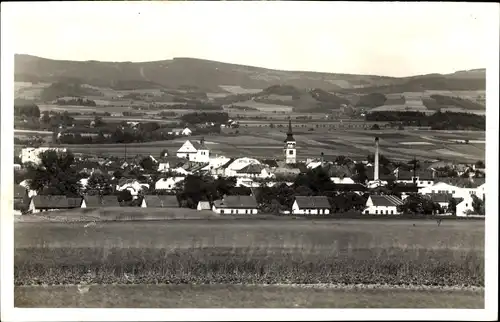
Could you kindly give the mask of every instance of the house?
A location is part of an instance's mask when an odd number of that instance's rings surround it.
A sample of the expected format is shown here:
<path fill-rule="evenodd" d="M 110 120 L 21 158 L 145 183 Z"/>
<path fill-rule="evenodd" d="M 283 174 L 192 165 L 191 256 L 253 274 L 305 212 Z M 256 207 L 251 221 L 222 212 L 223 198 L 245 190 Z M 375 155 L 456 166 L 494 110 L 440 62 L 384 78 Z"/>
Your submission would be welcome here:
<path fill-rule="evenodd" d="M 69 198 L 63 195 L 37 195 L 32 198 L 29 207 L 29 211 L 33 213 L 38 213 L 44 211 L 50 211 L 79 208 L 82 202 L 82 198 Z"/>
<path fill-rule="evenodd" d="M 92 208 L 113 207 L 120 207 L 120 203 L 118 201 L 117 197 L 113 195 L 97 196 L 99 195 L 85 195 L 81 203 L 80 207 L 83 208 Z"/>
<path fill-rule="evenodd" d="M 13 199 L 14 209 L 17 210 L 23 209 L 29 199 L 28 194 L 28 190 L 24 187 L 18 184 L 14 184 L 14 194 Z"/>
<path fill-rule="evenodd" d="M 176 156 L 164 156 L 158 160 L 158 172 L 167 172 L 171 169 L 176 167 L 181 166 L 185 163 L 185 159 L 180 158 Z"/>
<path fill-rule="evenodd" d="M 415 174 L 411 171 L 407 171 L 396 169 L 394 173 L 395 173 L 396 178 L 395 182 L 400 183 L 411 184 L 415 184 L 419 187 L 426 187 L 434 185 L 434 176 L 432 171 L 416 171 Z"/>
<path fill-rule="evenodd" d="M 395 196 L 387 195 L 371 195 L 368 199 L 366 203 L 366 207 L 363 212 L 365 214 L 373 214 L 378 215 L 378 214 L 382 215 L 386 214 L 396 215 L 401 214 L 396 207 L 403 204 L 403 200 Z"/>
<path fill-rule="evenodd" d="M 467 217 L 469 211 L 473 211 L 473 200 L 471 196 L 467 196 L 464 198 L 459 198 L 461 199 L 457 202 L 456 209 L 456 216 L 459 217 Z"/>
<path fill-rule="evenodd" d="M 235 172 L 237 177 L 254 178 L 262 178 L 262 179 L 271 177 L 273 175 L 267 171 L 265 167 L 261 164 L 250 164 Z"/>
<path fill-rule="evenodd" d="M 230 177 L 234 177 L 238 175 L 238 171 L 251 164 L 262 164 L 257 159 L 245 157 L 241 157 L 243 158 L 237 158 L 226 167 L 224 172 L 224 176 Z"/>
<path fill-rule="evenodd" d="M 142 201 L 141 206 L 143 208 L 179 208 L 179 203 L 176 195 L 145 195 Z"/>
<path fill-rule="evenodd" d="M 202 138 L 199 143 L 197 142 L 187 140 L 181 147 L 177 152 L 177 157 L 186 159 L 190 161 L 197 162 L 201 162 L 208 163 L 210 159 L 209 153 L 209 149 L 206 147 L 204 139 Z"/>
<path fill-rule="evenodd" d="M 160 178 L 155 184 L 155 190 L 163 190 L 170 191 L 176 187 L 176 184 L 185 180 L 185 177 L 180 176 L 178 177 Z"/>
<path fill-rule="evenodd" d="M 210 202 L 206 201 L 199 201 L 197 206 L 197 210 L 199 211 L 204 210 L 209 210 L 211 209 L 210 204 Z"/>
<path fill-rule="evenodd" d="M 330 210 L 331 206 L 327 197 L 325 196 L 296 196 L 294 202 L 292 206 L 292 214 L 323 214 L 325 215 L 330 214 Z"/>
<path fill-rule="evenodd" d="M 134 199 L 137 198 L 139 192 L 143 190 L 144 189 L 149 189 L 149 184 L 141 183 L 139 183 L 139 181 L 135 179 L 128 179 L 122 178 L 122 180 L 121 178 L 116 186 L 116 190 L 118 191 L 129 190 Z"/>
<path fill-rule="evenodd" d="M 465 198 L 471 195 L 475 195 L 484 201 L 485 195 L 485 182 L 484 178 L 439 178 L 439 181 L 434 184 L 434 185 L 418 189 L 420 194 L 427 194 L 442 193 L 451 194 L 455 198 Z"/>
<path fill-rule="evenodd" d="M 430 194 L 429 196 L 433 202 L 438 204 L 444 212 L 448 212 L 447 211 L 449 204 L 449 203 L 453 198 L 451 194 L 441 193 L 436 193 L 434 194 Z"/>
<path fill-rule="evenodd" d="M 341 192 L 353 192 L 359 195 L 361 195 L 365 193 L 368 189 L 364 186 L 362 184 L 356 183 L 335 183 L 332 190 L 334 191 Z"/>
<path fill-rule="evenodd" d="M 183 128 L 185 129 L 179 128 L 175 128 L 171 130 L 168 134 L 179 136 L 180 135 L 189 136 L 193 133 L 192 132 L 188 127 Z"/>
<path fill-rule="evenodd" d="M 213 211 L 218 214 L 257 214 L 258 210 L 258 206 L 254 196 L 231 195 L 233 196 L 224 196 L 223 200 L 218 200 L 214 201 L 212 208 Z"/>

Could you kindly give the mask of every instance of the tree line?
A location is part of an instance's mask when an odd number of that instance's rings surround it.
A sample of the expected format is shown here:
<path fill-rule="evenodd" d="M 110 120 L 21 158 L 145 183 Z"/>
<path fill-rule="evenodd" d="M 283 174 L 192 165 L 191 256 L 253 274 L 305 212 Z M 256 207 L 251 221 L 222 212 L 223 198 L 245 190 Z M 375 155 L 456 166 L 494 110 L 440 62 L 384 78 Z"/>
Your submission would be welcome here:
<path fill-rule="evenodd" d="M 428 116 L 424 113 L 407 111 L 403 112 L 399 111 L 379 111 L 366 114 L 366 121 L 377 122 L 397 122 L 404 126 L 429 126 L 434 130 L 485 130 L 485 116 L 469 113 L 443 112 L 437 112 Z"/>

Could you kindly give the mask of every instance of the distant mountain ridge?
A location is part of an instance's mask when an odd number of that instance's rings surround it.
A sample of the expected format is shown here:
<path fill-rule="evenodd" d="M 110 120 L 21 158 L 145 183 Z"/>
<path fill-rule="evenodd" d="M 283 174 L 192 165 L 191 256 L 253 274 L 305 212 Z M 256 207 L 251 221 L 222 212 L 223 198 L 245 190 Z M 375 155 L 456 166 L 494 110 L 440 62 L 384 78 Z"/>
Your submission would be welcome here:
<path fill-rule="evenodd" d="M 191 58 L 176 58 L 169 60 L 146 62 L 111 62 L 54 60 L 28 55 L 17 54 L 15 58 L 15 81 L 44 82 L 75 82 L 120 90 L 154 88 L 179 88 L 183 86 L 194 86 L 205 92 L 226 92 L 221 86 L 238 86 L 249 89 L 264 89 L 274 85 L 287 85 L 307 89 L 316 88 L 331 92 L 357 92 L 362 93 L 379 92 L 384 93 L 418 91 L 425 89 L 434 90 L 484 90 L 486 81 L 485 69 L 476 69 L 448 74 L 433 74 L 398 78 L 383 76 L 294 71 L 284 71 Z"/>

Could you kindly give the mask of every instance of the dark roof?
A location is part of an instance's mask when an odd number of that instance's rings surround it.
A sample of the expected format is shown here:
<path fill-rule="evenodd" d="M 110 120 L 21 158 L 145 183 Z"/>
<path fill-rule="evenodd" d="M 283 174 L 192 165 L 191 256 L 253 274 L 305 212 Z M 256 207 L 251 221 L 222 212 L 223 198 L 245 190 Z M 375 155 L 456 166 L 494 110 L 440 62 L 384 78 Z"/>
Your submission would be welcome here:
<path fill-rule="evenodd" d="M 348 166 L 342 166 L 336 165 L 329 163 L 327 163 L 323 165 L 323 170 L 328 173 L 329 177 L 351 177 L 352 173 Z"/>
<path fill-rule="evenodd" d="M 179 207 L 179 202 L 178 204 L 177 196 L 173 195 L 147 195 L 143 197 L 146 202 L 146 206 L 149 208 L 170 208 L 174 207 L 175 208 Z"/>
<path fill-rule="evenodd" d="M 379 173 L 379 179 L 387 181 L 388 180 L 396 180 L 396 176 L 393 174 L 383 174 L 380 168 Z M 374 180 L 374 170 L 372 166 L 371 168 L 366 171 L 366 174 L 368 178 L 368 180 Z"/>
<path fill-rule="evenodd" d="M 392 190 L 393 192 L 404 193 L 402 192 L 411 193 L 417 193 L 418 191 L 418 186 L 414 184 L 407 184 L 401 183 L 397 183 L 393 186 Z"/>
<path fill-rule="evenodd" d="M 325 196 L 296 196 L 295 199 L 299 208 L 308 209 L 319 209 L 330 208 L 331 206 L 327 197 Z"/>
<path fill-rule="evenodd" d="M 415 176 L 419 178 L 421 180 L 433 180 L 432 173 L 432 171 L 415 171 Z M 413 171 L 400 170 L 397 174 L 397 178 L 400 180 L 411 180 L 413 177 Z"/>
<path fill-rule="evenodd" d="M 289 125 L 287 133 L 287 136 L 284 142 L 295 141 L 294 136 L 293 138 L 293 133 L 291 124 L 291 120 L 289 120 Z"/>
<path fill-rule="evenodd" d="M 335 183 L 333 186 L 333 190 L 336 191 L 358 191 L 363 192 L 368 190 L 366 187 L 361 184 L 357 183 L 352 184 L 346 183 L 348 184 L 341 184 Z"/>
<path fill-rule="evenodd" d="M 444 194 L 440 193 L 442 194 L 431 194 L 429 195 L 432 201 L 437 203 L 441 203 L 448 202 L 453 198 L 451 194 Z"/>
<path fill-rule="evenodd" d="M 376 206 L 395 206 L 403 204 L 403 201 L 399 198 L 395 196 L 387 195 L 371 195 L 370 197 L 375 207 Z"/>
<path fill-rule="evenodd" d="M 96 196 L 86 195 L 82 198 L 85 200 L 86 207 L 90 208 L 105 207 L 119 207 L 120 205 L 116 196 L 111 195 L 101 196 Z"/>
<path fill-rule="evenodd" d="M 171 167 L 175 167 L 179 165 L 186 163 L 186 160 L 182 158 L 180 158 L 176 156 L 165 156 L 167 157 L 162 157 L 158 159 L 158 163 L 168 163 Z"/>
<path fill-rule="evenodd" d="M 253 209 L 258 207 L 257 203 L 254 197 L 253 196 L 239 195 L 232 195 L 230 196 L 226 196 L 221 200 L 216 200 L 214 203 L 215 207 L 220 208 L 234 208 L 232 209 L 240 208 L 244 208 L 248 209 L 249 208 Z"/>
<path fill-rule="evenodd" d="M 265 160 L 261 160 L 261 163 L 269 166 L 270 167 L 278 167 L 278 164 L 276 160 L 270 159 L 263 159 Z"/>
<path fill-rule="evenodd" d="M 191 142 L 194 147 L 198 150 L 208 150 L 208 148 L 206 147 L 204 139 L 203 138 L 199 141 L 195 141 Z"/>
<path fill-rule="evenodd" d="M 260 174 L 263 169 L 265 167 L 259 164 L 250 164 L 237 171 L 239 173 L 258 174 Z"/>
<path fill-rule="evenodd" d="M 221 169 L 225 169 L 231 164 L 234 162 L 235 158 L 230 158 L 229 161 L 228 161 L 220 167 L 218 168 Z"/>
<path fill-rule="evenodd" d="M 463 178 L 459 177 L 457 178 L 440 178 L 435 181 L 439 182 L 443 182 L 454 186 L 465 188 L 476 188 L 485 183 L 485 178 Z"/>
<path fill-rule="evenodd" d="M 27 193 L 27 189 L 24 187 L 18 184 L 15 184 L 14 187 L 14 198 L 21 198 L 25 197 Z"/>
<path fill-rule="evenodd" d="M 40 208 L 49 209 L 47 208 L 56 209 L 62 209 L 75 208 L 80 207 L 82 199 L 81 197 L 73 198 L 69 198 L 63 195 L 38 195 L 34 196 L 32 200 L 36 208 Z"/>
<path fill-rule="evenodd" d="M 294 168 L 299 170 L 302 173 L 307 173 L 308 169 L 306 165 L 303 163 L 296 163 L 294 164 L 287 164 L 286 166 L 290 168 Z"/>

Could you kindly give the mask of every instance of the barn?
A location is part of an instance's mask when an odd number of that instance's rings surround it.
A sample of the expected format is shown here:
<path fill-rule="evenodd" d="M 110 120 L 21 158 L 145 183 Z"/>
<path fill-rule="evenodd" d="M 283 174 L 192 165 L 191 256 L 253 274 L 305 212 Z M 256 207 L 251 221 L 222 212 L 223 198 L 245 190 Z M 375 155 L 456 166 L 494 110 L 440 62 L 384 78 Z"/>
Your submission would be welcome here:
<path fill-rule="evenodd" d="M 292 214 L 326 214 L 324 215 L 330 214 L 330 210 L 331 206 L 327 197 L 325 196 L 296 196 L 294 202 L 292 206 Z"/>
<path fill-rule="evenodd" d="M 389 195 L 371 195 L 368 199 L 366 203 L 366 207 L 363 212 L 364 214 L 387 215 L 396 215 L 401 214 L 396 207 L 403 204 L 403 201 L 399 198 L 395 196 Z"/>
<path fill-rule="evenodd" d="M 145 195 L 142 201 L 141 206 L 143 208 L 179 208 L 179 203 L 176 195 Z"/>
<path fill-rule="evenodd" d="M 258 204 L 253 196 L 237 195 L 233 195 L 231 196 L 225 196 L 222 200 L 218 200 L 214 201 L 212 209 L 215 213 L 220 214 L 257 214 L 258 210 Z"/>

